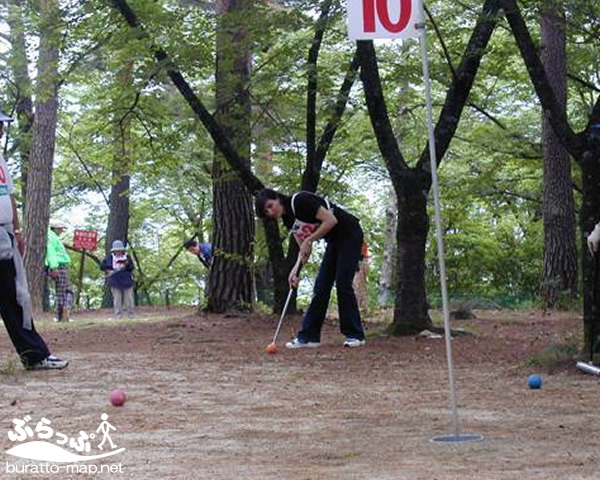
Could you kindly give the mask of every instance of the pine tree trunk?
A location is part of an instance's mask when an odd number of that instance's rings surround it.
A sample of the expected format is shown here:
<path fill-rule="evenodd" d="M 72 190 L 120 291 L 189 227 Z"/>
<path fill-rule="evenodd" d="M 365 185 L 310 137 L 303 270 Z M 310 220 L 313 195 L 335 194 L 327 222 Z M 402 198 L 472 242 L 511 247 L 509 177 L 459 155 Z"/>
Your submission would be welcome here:
<path fill-rule="evenodd" d="M 113 136 L 114 152 L 112 162 L 112 168 L 111 189 L 109 197 L 109 214 L 106 232 L 106 240 L 105 249 L 107 256 L 114 240 L 120 240 L 127 243 L 128 228 L 130 213 L 129 209 L 130 203 L 129 197 L 131 160 L 131 112 L 118 107 L 123 105 L 129 106 L 122 96 L 115 104 L 115 116 L 113 120 L 114 132 Z M 117 80 L 121 92 L 131 91 L 132 85 L 132 62 L 125 62 L 117 76 Z M 112 307 L 112 295 L 106 282 L 102 302 L 104 308 Z"/>
<path fill-rule="evenodd" d="M 44 280 L 44 261 L 50 212 L 51 189 L 58 107 L 58 87 L 59 29 L 56 23 L 60 17 L 56 0 L 40 0 L 40 39 L 34 123 L 30 167 L 27 182 L 27 196 L 25 213 L 27 252 L 25 259 L 25 264 L 30 290 L 33 309 L 39 311 L 42 307 Z"/>
<path fill-rule="evenodd" d="M 570 163 L 570 157 L 554 132 L 548 118 L 549 112 L 544 110 L 542 127 L 544 167 L 543 211 L 544 229 L 544 253 L 542 279 L 540 287 L 540 298 L 544 305 L 550 308 L 560 307 L 561 300 L 575 298 L 577 294 L 577 282 L 578 278 L 574 204 Z M 557 6 L 547 5 L 541 23 L 542 41 L 543 45 L 541 58 L 556 98 L 562 109 L 566 110 L 566 24 L 564 16 Z"/>
<path fill-rule="evenodd" d="M 251 310 L 254 298 L 252 273 L 253 251 L 252 247 L 255 228 L 252 196 L 237 173 L 228 163 L 220 150 L 215 149 L 213 167 L 214 255 L 209 278 L 208 291 L 208 311 L 218 312 Z M 251 2 L 243 0 L 218 0 L 217 7 L 218 14 L 216 91 L 217 99 L 216 119 L 223 127 L 233 145 L 248 167 L 250 166 L 251 116 L 249 88 L 250 66 L 250 39 L 238 20 L 245 10 L 251 6 Z"/>
<path fill-rule="evenodd" d="M 393 323 L 389 330 L 395 335 L 410 335 L 432 327 L 431 320 L 428 313 L 428 305 L 425 278 L 425 248 L 429 227 L 429 218 L 427 212 L 427 198 L 426 194 L 429 184 L 427 174 L 421 171 L 407 171 L 401 176 L 399 184 L 402 188 L 398 196 L 398 220 L 396 237 L 397 245 L 397 284 Z"/>

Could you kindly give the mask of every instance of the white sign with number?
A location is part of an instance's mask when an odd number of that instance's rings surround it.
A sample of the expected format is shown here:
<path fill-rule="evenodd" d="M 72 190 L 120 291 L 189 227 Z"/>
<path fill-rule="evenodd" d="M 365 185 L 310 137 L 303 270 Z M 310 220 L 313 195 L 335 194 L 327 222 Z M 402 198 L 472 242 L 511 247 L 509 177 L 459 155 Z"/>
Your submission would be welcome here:
<path fill-rule="evenodd" d="M 398 38 L 408 38 L 421 36 L 423 29 L 418 27 L 423 24 L 423 11 L 422 0 L 348 0 L 348 25 L 349 37 L 354 40 L 369 39 Z"/>

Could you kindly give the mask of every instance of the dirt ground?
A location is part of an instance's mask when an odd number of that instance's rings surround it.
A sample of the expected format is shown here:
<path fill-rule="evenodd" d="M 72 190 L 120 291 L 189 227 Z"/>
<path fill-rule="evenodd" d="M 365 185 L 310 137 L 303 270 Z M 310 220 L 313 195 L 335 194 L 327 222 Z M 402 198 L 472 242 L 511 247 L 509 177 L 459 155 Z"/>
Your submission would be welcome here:
<path fill-rule="evenodd" d="M 4 456 L 0 470 L 0 479 L 105 478 L 142 479 L 284 479 L 288 480 L 387 479 L 401 480 L 538 479 L 598 479 L 599 442 L 597 438 L 599 378 L 576 371 L 573 360 L 550 369 L 531 365 L 530 360 L 550 345 L 581 345 L 582 320 L 577 313 L 545 314 L 538 312 L 476 311 L 478 318 L 452 323 L 472 333 L 452 339 L 460 432 L 482 434 L 485 440 L 474 443 L 432 444 L 431 437 L 453 433 L 444 339 L 378 337 L 379 324 L 370 324 L 367 346 L 345 350 L 335 321 L 325 324 L 321 348 L 296 351 L 285 350 L 283 344 L 299 326 L 299 317 L 286 318 L 275 356 L 264 353 L 279 319 L 274 316 L 202 316 L 189 309 L 146 309 L 132 321 L 108 320 L 109 312 L 78 313 L 71 324 L 57 324 L 42 318 L 36 323 L 54 352 L 70 359 L 70 368 L 59 372 L 25 372 L 14 360 L 14 353 L 6 335 L 0 335 L 0 449 Z M 14 418 L 51 419 L 53 426 L 74 436 L 82 429 L 94 430 L 102 413 L 108 413 L 114 442 L 125 452 L 90 464 L 120 464 L 120 473 L 13 473 L 7 464 L 28 464 L 4 453 L 15 444 L 7 438 Z M 122 388 L 129 398 L 123 407 L 111 407 L 107 396 L 114 387 Z M 529 389 L 525 383 L 530 373 L 541 373 L 544 383 L 540 390 Z"/>

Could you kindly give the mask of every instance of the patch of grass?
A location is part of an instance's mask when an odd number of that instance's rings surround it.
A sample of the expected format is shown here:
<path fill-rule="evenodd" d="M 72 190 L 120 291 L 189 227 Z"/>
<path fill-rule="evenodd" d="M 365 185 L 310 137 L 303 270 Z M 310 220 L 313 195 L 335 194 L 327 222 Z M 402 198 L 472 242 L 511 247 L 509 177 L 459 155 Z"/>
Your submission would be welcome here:
<path fill-rule="evenodd" d="M 385 308 L 378 309 L 373 309 L 368 311 L 367 314 L 361 314 L 363 321 L 370 323 L 383 324 L 391 324 L 393 321 L 393 316 L 394 314 L 393 309 Z"/>
<path fill-rule="evenodd" d="M 193 315 L 193 311 L 183 311 L 164 309 L 165 310 L 149 313 L 144 311 L 138 312 L 131 319 L 126 315 L 122 318 L 117 320 L 114 315 L 102 310 L 97 311 L 94 316 L 90 313 L 80 316 L 73 316 L 71 322 L 63 322 L 43 321 L 36 322 L 36 329 L 38 326 L 40 331 L 64 330 L 78 330 L 109 326 L 131 326 L 141 324 L 155 323 L 180 319 Z"/>
<path fill-rule="evenodd" d="M 429 313 L 432 323 L 434 326 L 443 328 L 444 323 L 443 316 L 443 312 L 440 310 L 430 310 Z"/>
<path fill-rule="evenodd" d="M 540 352 L 530 357 L 526 362 L 527 365 L 552 370 L 566 366 L 573 362 L 579 353 L 579 349 L 574 344 L 567 343 L 563 344 L 559 344 L 551 345 L 545 348 Z"/>
<path fill-rule="evenodd" d="M 20 371 L 17 361 L 14 359 L 9 359 L 6 363 L 0 364 L 0 376 L 13 379 L 17 378 Z"/>
<path fill-rule="evenodd" d="M 365 331 L 365 336 L 367 340 L 369 340 L 383 337 L 387 337 L 389 336 L 388 329 L 388 325 L 380 327 L 375 328 L 371 328 Z"/>
<path fill-rule="evenodd" d="M 255 304 L 254 309 L 254 313 L 256 313 L 260 315 L 269 315 L 273 314 L 273 308 L 270 306 L 258 300 Z"/>

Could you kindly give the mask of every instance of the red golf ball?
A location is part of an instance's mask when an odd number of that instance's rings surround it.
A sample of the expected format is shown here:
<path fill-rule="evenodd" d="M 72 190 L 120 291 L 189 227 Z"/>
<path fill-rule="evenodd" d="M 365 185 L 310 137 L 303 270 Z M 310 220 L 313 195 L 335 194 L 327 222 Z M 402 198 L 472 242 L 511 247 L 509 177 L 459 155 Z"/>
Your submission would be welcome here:
<path fill-rule="evenodd" d="M 121 406 L 125 403 L 126 399 L 126 395 L 125 394 L 122 390 L 118 389 L 115 389 L 111 391 L 110 396 L 110 401 L 113 406 Z"/>

